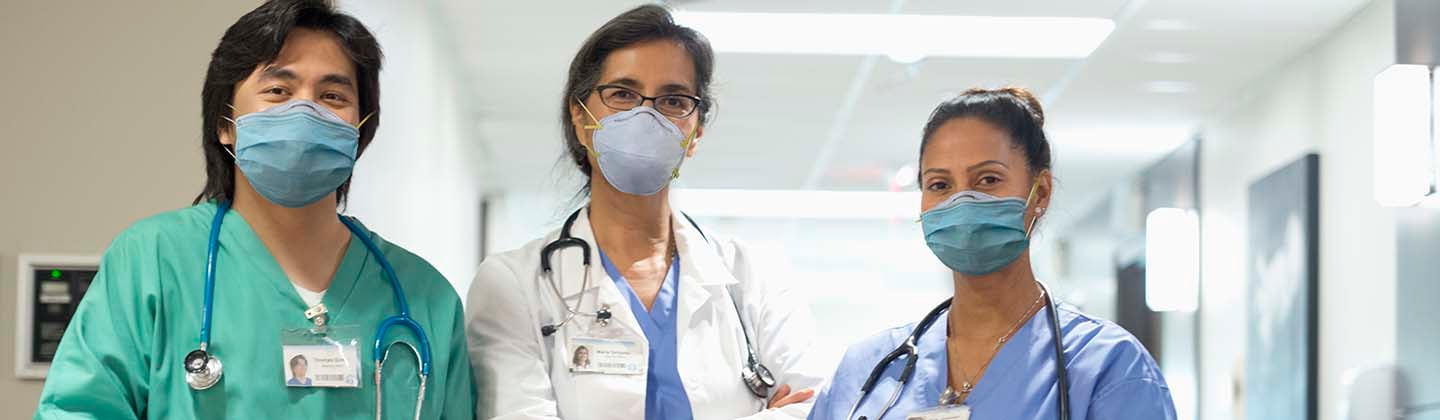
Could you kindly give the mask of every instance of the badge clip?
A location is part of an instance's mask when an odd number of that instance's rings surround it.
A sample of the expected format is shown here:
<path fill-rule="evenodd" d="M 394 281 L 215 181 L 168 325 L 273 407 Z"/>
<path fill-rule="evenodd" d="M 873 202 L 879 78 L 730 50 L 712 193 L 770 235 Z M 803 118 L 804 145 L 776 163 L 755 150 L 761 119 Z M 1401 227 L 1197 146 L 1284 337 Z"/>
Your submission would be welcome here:
<path fill-rule="evenodd" d="M 607 327 L 612 319 L 612 314 L 609 309 L 609 305 L 602 305 L 602 307 L 596 312 L 595 323 L 602 327 Z"/>
<path fill-rule="evenodd" d="M 326 332 L 326 328 L 328 321 L 328 309 L 322 302 L 305 311 L 305 316 L 314 323 L 314 327 L 311 331 L 317 334 L 323 334 Z"/>

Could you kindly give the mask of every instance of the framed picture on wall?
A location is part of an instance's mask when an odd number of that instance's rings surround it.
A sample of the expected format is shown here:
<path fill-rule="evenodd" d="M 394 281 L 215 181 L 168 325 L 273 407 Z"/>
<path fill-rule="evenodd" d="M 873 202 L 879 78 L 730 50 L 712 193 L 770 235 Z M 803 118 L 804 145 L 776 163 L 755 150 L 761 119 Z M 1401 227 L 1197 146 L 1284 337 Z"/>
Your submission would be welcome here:
<path fill-rule="evenodd" d="M 1248 326 L 1245 371 L 1245 419 L 1318 419 L 1316 379 L 1317 375 L 1318 237 L 1318 155 L 1310 154 L 1256 181 L 1249 187 L 1247 281 Z"/>

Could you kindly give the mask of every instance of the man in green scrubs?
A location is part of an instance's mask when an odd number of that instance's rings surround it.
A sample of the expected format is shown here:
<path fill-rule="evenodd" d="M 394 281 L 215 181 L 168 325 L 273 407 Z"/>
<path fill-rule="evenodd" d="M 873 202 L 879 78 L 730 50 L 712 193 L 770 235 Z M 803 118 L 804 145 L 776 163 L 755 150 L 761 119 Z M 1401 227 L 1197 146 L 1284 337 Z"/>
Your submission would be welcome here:
<path fill-rule="evenodd" d="M 463 330 L 463 308 L 452 286 L 427 262 L 357 224 L 353 232 L 336 215 L 337 206 L 343 204 L 354 159 L 366 149 L 378 126 L 380 47 L 361 23 L 319 0 L 271 0 L 230 26 L 212 56 L 202 93 L 202 141 L 207 167 L 207 183 L 194 206 L 141 220 L 119 235 L 104 255 L 99 272 L 66 331 L 47 378 L 36 418 L 374 418 L 376 405 L 372 356 L 376 330 L 383 320 L 400 312 L 392 287 L 380 264 L 381 255 L 392 264 L 412 316 L 428 337 L 432 370 L 426 381 L 421 418 L 472 419 L 475 393 Z M 223 361 L 223 376 L 208 389 L 192 389 L 183 360 L 199 347 L 211 222 L 227 205 L 219 229 L 208 354 Z M 420 385 L 417 358 L 400 344 L 384 363 L 383 404 L 384 418 L 412 418 Z M 391 328 L 383 340 L 422 347 L 416 334 L 405 328 Z M 305 380 L 288 383 L 296 373 L 288 364 L 299 354 L 306 359 Z M 357 234 L 374 241 L 379 255 L 372 254 Z"/>

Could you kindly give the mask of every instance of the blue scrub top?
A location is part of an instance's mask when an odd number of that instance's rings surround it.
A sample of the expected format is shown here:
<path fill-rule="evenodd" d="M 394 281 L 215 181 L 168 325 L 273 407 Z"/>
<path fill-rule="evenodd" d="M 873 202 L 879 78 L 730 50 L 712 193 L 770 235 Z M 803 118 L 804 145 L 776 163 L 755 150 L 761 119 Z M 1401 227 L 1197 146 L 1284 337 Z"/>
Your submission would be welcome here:
<path fill-rule="evenodd" d="M 1072 420 L 1121 420 L 1125 419 L 1174 420 L 1176 416 L 1169 389 L 1155 361 L 1132 335 L 1114 323 L 1090 317 L 1066 304 L 1058 305 L 1064 352 L 1068 366 Z M 996 355 L 965 403 L 972 409 L 971 418 L 978 420 L 1007 419 L 1058 419 L 1058 386 L 1052 334 L 1047 307 L 1032 317 Z M 908 413 L 935 407 L 948 382 L 948 367 L 946 345 L 949 316 L 942 316 L 920 339 L 917 345 L 919 357 L 914 375 L 905 386 L 893 408 L 881 419 L 875 418 L 897 387 L 898 377 L 905 364 L 903 358 L 891 364 L 883 377 L 855 414 L 875 420 L 904 419 Z M 831 381 L 819 395 L 808 419 L 844 419 L 859 396 L 859 388 L 882 358 L 903 343 L 916 326 L 912 324 L 891 329 L 857 343 L 848 349 Z"/>
<path fill-rule="evenodd" d="M 645 420 L 684 419 L 693 419 L 691 405 L 678 371 L 678 353 L 676 332 L 679 267 L 679 255 L 675 256 L 670 265 L 670 269 L 650 310 L 646 310 L 642 302 L 602 249 L 600 255 L 603 267 L 627 301 L 649 344 L 649 352 L 646 389 Z"/>

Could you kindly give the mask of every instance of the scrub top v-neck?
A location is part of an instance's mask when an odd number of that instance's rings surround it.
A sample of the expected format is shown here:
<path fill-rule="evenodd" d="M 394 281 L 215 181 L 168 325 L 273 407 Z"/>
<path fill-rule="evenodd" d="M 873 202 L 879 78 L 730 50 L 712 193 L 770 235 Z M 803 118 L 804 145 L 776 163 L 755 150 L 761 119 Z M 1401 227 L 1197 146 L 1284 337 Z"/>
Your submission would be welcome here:
<path fill-rule="evenodd" d="M 217 204 L 208 202 L 138 221 L 115 239 L 102 258 L 98 273 L 64 333 L 39 402 L 36 418 L 92 417 L 110 419 L 153 418 L 374 418 L 375 396 L 371 383 L 360 389 L 288 387 L 281 339 L 283 330 L 311 327 L 303 313 L 309 306 L 240 213 L 233 210 L 224 216 L 217 250 L 211 350 L 225 362 L 225 376 L 212 388 L 199 392 L 188 387 L 180 360 L 197 345 L 203 297 L 207 243 Z M 395 269 L 410 308 L 424 308 L 412 313 L 432 342 L 432 366 L 422 418 L 473 418 L 475 388 L 464 336 L 462 306 L 453 288 L 429 263 L 362 227 Z M 397 311 L 392 291 L 378 263 L 360 241 L 352 238 L 327 290 L 322 297 L 333 326 L 355 326 L 361 342 L 374 342 L 375 326 Z M 411 415 L 416 399 L 418 365 L 412 358 L 392 357 L 385 365 L 383 407 L 388 416 Z M 361 378 L 371 378 L 374 364 L 360 363 Z M 362 344 L 359 357 L 369 362 L 373 350 Z M 413 342 L 409 335 L 390 333 L 389 338 Z"/>
<path fill-rule="evenodd" d="M 678 419 L 693 419 L 690 403 L 678 370 L 677 312 L 679 268 L 680 264 L 678 254 L 671 260 L 668 272 L 650 310 L 646 309 L 638 296 L 602 249 L 600 255 L 603 267 L 627 301 L 649 345 L 645 406 L 645 420 Z"/>

